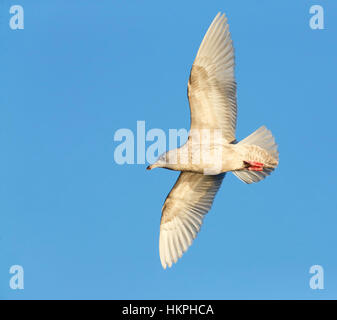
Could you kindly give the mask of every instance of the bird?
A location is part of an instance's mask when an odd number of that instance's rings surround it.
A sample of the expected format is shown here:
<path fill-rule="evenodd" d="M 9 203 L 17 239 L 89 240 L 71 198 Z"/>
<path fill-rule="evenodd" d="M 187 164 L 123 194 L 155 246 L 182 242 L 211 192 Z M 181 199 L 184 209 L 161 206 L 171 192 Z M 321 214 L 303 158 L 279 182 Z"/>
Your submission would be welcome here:
<path fill-rule="evenodd" d="M 148 171 L 157 167 L 181 172 L 164 203 L 160 223 L 159 246 L 159 253 L 161 264 L 164 269 L 171 266 L 178 261 L 191 245 L 199 232 L 205 216 L 210 210 L 217 193 L 227 172 L 231 172 L 242 181 L 248 184 L 262 180 L 267 176 L 277 167 L 279 159 L 278 147 L 270 130 L 263 126 L 241 141 L 237 141 L 235 136 L 237 112 L 236 84 L 234 71 L 235 65 L 234 49 L 226 15 L 219 12 L 212 21 L 202 41 L 191 69 L 187 87 L 191 122 L 187 141 L 182 147 L 165 152 L 158 157 L 157 161 L 147 167 Z M 209 157 L 205 160 L 205 153 Z"/>

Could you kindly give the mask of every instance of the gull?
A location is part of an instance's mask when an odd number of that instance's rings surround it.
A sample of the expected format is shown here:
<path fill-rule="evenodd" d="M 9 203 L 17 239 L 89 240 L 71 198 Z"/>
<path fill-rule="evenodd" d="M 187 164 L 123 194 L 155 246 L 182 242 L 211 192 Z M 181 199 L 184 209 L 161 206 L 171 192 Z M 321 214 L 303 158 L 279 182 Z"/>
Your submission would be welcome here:
<path fill-rule="evenodd" d="M 147 167 L 148 170 L 159 167 L 181 172 L 175 184 L 166 199 L 162 208 L 159 242 L 159 252 L 161 263 L 164 269 L 176 262 L 191 245 L 200 230 L 204 218 L 211 208 L 216 194 L 221 185 L 226 173 L 230 171 L 241 180 L 248 184 L 262 180 L 278 166 L 278 151 L 273 135 L 264 125 L 238 143 L 235 136 L 237 111 L 236 90 L 236 85 L 234 73 L 234 51 L 226 15 L 219 12 L 214 19 L 204 37 L 192 66 L 188 83 L 188 94 L 191 122 L 189 134 L 187 142 L 179 148 L 171 150 L 162 154 L 155 163 Z"/>

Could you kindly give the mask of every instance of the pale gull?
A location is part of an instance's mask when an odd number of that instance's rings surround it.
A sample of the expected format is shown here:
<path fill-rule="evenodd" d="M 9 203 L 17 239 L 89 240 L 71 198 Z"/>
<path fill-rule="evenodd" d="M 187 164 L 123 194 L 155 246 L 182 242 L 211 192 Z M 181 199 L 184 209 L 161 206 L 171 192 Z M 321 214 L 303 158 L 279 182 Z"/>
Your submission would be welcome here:
<path fill-rule="evenodd" d="M 224 14 L 218 13 L 208 30 L 202 42 L 192 67 L 188 84 L 188 94 L 191 116 L 191 126 L 187 142 L 181 147 L 167 152 L 160 156 L 154 164 L 150 165 L 147 169 L 158 167 L 181 171 L 180 176 L 166 199 L 162 209 L 159 245 L 160 260 L 163 268 L 170 267 L 176 262 L 189 247 L 199 231 L 204 217 L 211 208 L 214 198 L 221 185 L 226 172 L 231 171 L 241 180 L 247 183 L 257 182 L 263 179 L 273 171 L 278 164 L 278 155 L 277 146 L 270 131 L 263 126 L 240 142 L 236 141 L 235 135 L 237 110 L 236 95 L 236 84 L 234 74 L 234 52 L 227 19 Z"/>

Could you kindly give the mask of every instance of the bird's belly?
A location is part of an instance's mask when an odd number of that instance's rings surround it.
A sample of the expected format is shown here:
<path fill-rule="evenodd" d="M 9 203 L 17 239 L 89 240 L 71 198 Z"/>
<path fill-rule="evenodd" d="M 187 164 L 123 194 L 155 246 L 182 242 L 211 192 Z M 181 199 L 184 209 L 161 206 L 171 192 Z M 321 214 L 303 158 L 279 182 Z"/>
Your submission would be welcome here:
<path fill-rule="evenodd" d="M 186 170 L 206 174 L 221 174 L 219 173 L 235 170 L 242 166 L 242 158 L 235 145 L 226 145 L 220 144 L 218 145 L 205 145 L 195 146 L 190 149 L 191 153 L 189 157 L 188 166 L 185 168 L 181 168 Z"/>

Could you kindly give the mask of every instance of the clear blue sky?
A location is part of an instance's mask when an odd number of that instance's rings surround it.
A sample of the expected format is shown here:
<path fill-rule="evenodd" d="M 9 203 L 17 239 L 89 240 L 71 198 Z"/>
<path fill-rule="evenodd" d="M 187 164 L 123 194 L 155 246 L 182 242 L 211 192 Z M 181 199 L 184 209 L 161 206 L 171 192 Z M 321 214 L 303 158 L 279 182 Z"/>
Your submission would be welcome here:
<path fill-rule="evenodd" d="M 60 1 L 2 0 L 0 7 L 1 66 L 0 85 L 0 298 L 11 299 L 252 299 L 310 299 L 337 298 L 337 270 L 336 139 L 337 95 L 336 64 L 337 2 L 332 0 L 306 1 L 154 1 L 66 0 Z M 197 239 L 180 261 L 171 269 L 163 271 L 158 252 L 159 224 L 162 204 L 179 173 L 159 169 L 147 172 L 144 165 L 116 165 L 113 156 L 117 143 L 112 139 L 118 128 L 136 129 L 136 120 L 146 120 L 146 128 L 189 128 L 189 115 L 186 88 L 190 68 L 205 31 L 218 11 L 227 13 L 236 52 L 238 93 L 238 139 L 242 139 L 263 124 L 272 130 L 279 145 L 280 165 L 272 176 L 257 184 L 247 185 L 228 173 Z M 325 30 L 312 30 L 309 26 L 309 7 L 314 4 L 321 4 L 325 11 Z M 25 11 L 25 29 L 13 31 L 9 27 L 9 6 L 21 4 Z M 25 273 L 25 290 L 9 289 L 9 267 L 15 264 L 23 265 Z M 311 290 L 309 268 L 316 264 L 323 265 L 325 290 Z"/>

